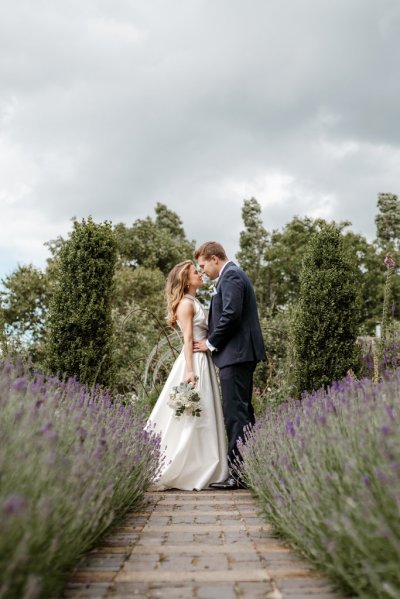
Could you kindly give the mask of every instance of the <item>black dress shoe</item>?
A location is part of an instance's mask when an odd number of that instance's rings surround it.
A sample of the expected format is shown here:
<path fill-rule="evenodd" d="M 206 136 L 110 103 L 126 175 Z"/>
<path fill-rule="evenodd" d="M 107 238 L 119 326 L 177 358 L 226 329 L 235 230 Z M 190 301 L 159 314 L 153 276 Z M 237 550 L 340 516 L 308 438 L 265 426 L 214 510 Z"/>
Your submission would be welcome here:
<path fill-rule="evenodd" d="M 238 483 L 236 479 L 233 477 L 228 477 L 227 479 L 221 482 L 218 482 L 212 483 L 208 486 L 213 489 L 224 490 L 235 490 L 240 488 Z"/>

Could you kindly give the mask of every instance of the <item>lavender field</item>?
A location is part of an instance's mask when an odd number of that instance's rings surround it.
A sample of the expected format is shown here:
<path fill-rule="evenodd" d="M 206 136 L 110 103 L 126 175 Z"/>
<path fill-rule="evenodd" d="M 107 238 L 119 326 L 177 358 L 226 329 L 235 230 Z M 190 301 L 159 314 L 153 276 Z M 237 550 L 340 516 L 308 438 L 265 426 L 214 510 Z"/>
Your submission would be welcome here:
<path fill-rule="evenodd" d="M 378 385 L 369 380 L 355 381 L 350 378 L 332 385 L 329 390 L 304 395 L 301 402 L 291 401 L 268 413 L 248 435 L 247 444 L 241 448 L 244 460 L 242 472 L 247 483 L 257 496 L 265 516 L 279 534 L 285 538 L 315 564 L 326 572 L 346 591 L 353 595 L 372 598 L 399 598 L 400 591 L 400 371 L 396 371 Z"/>
<path fill-rule="evenodd" d="M 0 599 L 35 599 L 49 596 L 61 587 L 66 574 L 76 562 L 127 509 L 139 506 L 147 487 L 156 476 L 160 462 L 159 438 L 143 430 L 143 419 L 129 408 L 115 402 L 102 391 L 83 388 L 73 379 L 64 382 L 55 377 L 45 377 L 39 374 L 30 374 L 25 367 L 2 361 L 0 370 Z"/>

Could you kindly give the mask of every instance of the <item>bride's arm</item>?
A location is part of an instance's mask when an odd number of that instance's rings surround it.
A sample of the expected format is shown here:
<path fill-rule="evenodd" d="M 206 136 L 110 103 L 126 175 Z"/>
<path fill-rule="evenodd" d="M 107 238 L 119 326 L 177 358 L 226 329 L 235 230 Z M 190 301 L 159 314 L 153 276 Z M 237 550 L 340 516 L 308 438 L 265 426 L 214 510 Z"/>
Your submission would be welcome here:
<path fill-rule="evenodd" d="M 177 316 L 183 333 L 184 341 L 184 353 L 186 364 L 186 375 L 184 381 L 195 384 L 195 374 L 193 370 L 193 325 L 194 307 L 192 301 L 183 299 L 180 303 L 177 310 Z"/>

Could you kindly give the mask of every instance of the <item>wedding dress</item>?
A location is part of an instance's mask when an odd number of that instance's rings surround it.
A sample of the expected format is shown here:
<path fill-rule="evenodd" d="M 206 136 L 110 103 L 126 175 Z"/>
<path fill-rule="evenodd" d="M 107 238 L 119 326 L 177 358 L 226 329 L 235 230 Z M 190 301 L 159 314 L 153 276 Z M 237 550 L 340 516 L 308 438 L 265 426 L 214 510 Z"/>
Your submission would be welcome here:
<path fill-rule="evenodd" d="M 147 423 L 146 428 L 154 428 L 161 436 L 161 448 L 165 457 L 161 476 L 153 488 L 160 490 L 171 488 L 186 490 L 201 490 L 213 482 L 219 482 L 226 479 L 228 474 L 226 438 L 218 385 L 215 371 L 210 352 L 197 352 L 193 354 L 193 370 L 198 379 L 196 384 L 200 397 L 201 413 L 199 417 L 185 414 L 179 418 L 175 417 L 173 411 L 166 403 L 173 387 L 184 381 L 186 365 L 183 349 L 174 364 L 167 380 Z M 193 340 L 206 339 L 208 330 L 206 317 L 200 302 L 191 295 L 184 295 L 194 303 L 195 313 L 193 317 Z"/>

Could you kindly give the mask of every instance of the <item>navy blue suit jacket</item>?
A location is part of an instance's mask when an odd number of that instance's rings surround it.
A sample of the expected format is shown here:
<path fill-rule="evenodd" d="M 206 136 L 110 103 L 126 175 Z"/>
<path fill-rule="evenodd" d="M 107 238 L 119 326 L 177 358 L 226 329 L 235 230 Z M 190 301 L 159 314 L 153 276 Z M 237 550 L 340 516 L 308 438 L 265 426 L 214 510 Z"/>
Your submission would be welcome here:
<path fill-rule="evenodd" d="M 229 365 L 246 362 L 258 362 L 266 359 L 265 350 L 258 315 L 255 296 L 253 287 L 247 275 L 237 266 L 233 262 L 229 262 L 225 267 L 216 287 L 210 306 L 209 317 L 209 331 L 208 342 L 217 349 L 212 352 L 213 360 L 217 367 L 221 368 Z"/>

